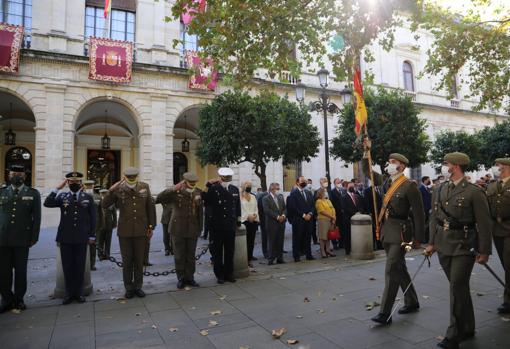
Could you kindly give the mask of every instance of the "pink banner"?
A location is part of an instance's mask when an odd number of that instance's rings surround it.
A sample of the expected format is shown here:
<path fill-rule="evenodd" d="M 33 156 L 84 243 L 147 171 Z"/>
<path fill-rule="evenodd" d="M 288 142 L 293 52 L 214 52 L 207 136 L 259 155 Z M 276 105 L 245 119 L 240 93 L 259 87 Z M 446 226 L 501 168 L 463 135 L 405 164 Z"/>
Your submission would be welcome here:
<path fill-rule="evenodd" d="M 214 61 L 210 58 L 205 59 L 201 59 L 196 51 L 189 50 L 185 52 L 186 61 L 189 69 L 193 71 L 193 73 L 190 77 L 189 84 L 190 89 L 206 90 L 215 91 L 217 85 L 218 79 L 218 72 L 214 68 Z"/>
<path fill-rule="evenodd" d="M 195 14 L 195 13 L 204 11 L 206 6 L 206 0 L 193 0 L 194 4 L 199 4 L 197 5 L 199 6 L 190 8 L 189 6 L 185 6 L 184 8 L 185 12 L 181 15 L 181 19 L 183 23 L 183 24 L 187 25 L 193 21 Z"/>
<path fill-rule="evenodd" d="M 5 23 L 0 23 L 0 72 L 17 73 L 19 69 L 20 51 L 23 39 L 23 33 L 24 29 L 22 26 L 18 26 Z"/>

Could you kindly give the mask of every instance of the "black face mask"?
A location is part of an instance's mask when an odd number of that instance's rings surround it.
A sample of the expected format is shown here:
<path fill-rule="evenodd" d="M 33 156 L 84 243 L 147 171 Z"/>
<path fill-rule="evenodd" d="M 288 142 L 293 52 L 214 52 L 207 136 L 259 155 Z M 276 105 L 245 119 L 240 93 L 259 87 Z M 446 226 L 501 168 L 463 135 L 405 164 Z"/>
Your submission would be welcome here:
<path fill-rule="evenodd" d="M 355 192 L 354 188 L 350 187 L 352 188 L 350 188 L 347 190 L 351 193 L 354 193 Z"/>
<path fill-rule="evenodd" d="M 245 190 L 247 193 L 250 193 L 252 189 L 251 187 L 246 187 Z"/>
<path fill-rule="evenodd" d="M 71 192 L 75 193 L 80 190 L 81 186 L 81 184 L 77 183 L 71 183 L 70 185 L 69 183 L 69 188 Z"/>
<path fill-rule="evenodd" d="M 18 175 L 14 175 L 16 176 L 12 176 L 10 179 L 11 184 L 17 187 L 22 185 L 24 181 L 23 177 Z"/>
<path fill-rule="evenodd" d="M 306 182 L 303 182 L 299 183 L 299 186 L 302 188 L 306 188 L 307 187 L 307 183 Z"/>

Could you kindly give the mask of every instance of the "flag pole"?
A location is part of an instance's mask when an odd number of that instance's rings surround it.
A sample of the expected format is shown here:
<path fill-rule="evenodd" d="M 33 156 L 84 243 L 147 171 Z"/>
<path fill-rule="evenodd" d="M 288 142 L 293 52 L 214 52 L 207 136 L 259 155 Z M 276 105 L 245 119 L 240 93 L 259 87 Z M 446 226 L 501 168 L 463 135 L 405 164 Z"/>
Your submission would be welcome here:
<path fill-rule="evenodd" d="M 372 164 L 371 149 L 364 149 L 367 151 L 368 159 L 367 157 L 368 162 L 369 174 L 371 182 L 371 187 L 373 203 L 374 213 L 374 217 L 376 225 L 376 240 L 379 241 L 380 239 L 380 223 L 378 218 L 379 214 L 378 212 L 379 212 L 377 205 L 377 198 L 376 194 L 374 176 L 372 168 Z M 366 122 L 364 126 L 365 136 L 368 140 L 369 138 L 367 126 Z"/>

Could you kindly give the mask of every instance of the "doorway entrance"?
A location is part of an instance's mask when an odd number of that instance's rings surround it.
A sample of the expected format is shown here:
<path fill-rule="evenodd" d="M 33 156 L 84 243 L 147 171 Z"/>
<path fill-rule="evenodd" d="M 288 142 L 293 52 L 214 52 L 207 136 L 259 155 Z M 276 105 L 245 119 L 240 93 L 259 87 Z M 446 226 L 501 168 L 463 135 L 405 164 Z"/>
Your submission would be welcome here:
<path fill-rule="evenodd" d="M 174 185 L 180 182 L 182 179 L 183 174 L 188 171 L 188 161 L 186 157 L 183 153 L 177 152 L 175 152 L 173 156 L 173 177 Z"/>
<path fill-rule="evenodd" d="M 95 181 L 95 187 L 100 187 L 106 189 L 115 183 L 120 180 L 120 151 L 116 150 L 93 150 L 89 149 L 87 156 L 87 179 Z"/>

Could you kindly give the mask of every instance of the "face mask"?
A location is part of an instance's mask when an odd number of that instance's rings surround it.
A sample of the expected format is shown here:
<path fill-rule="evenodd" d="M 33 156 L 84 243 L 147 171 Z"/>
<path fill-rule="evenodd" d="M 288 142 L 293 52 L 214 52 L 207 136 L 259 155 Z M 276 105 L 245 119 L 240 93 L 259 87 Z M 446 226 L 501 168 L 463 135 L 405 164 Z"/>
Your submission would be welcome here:
<path fill-rule="evenodd" d="M 312 184 L 307 184 L 306 188 L 307 186 L 307 189 L 311 190 L 312 188 Z"/>
<path fill-rule="evenodd" d="M 94 192 L 94 190 L 92 189 L 88 189 L 84 190 L 86 192 L 84 193 L 93 194 Z"/>
<path fill-rule="evenodd" d="M 75 193 L 80 190 L 81 186 L 81 184 L 79 183 L 71 183 L 70 185 L 69 183 L 69 188 L 71 192 Z"/>
<path fill-rule="evenodd" d="M 305 182 L 301 182 L 300 184 L 299 182 L 299 187 L 300 187 L 304 189 L 304 188 L 308 187 L 308 184 Z"/>
<path fill-rule="evenodd" d="M 221 182 L 221 184 L 226 190 L 228 188 L 229 184 L 228 182 Z"/>
<path fill-rule="evenodd" d="M 14 175 L 16 176 L 12 176 L 10 180 L 11 184 L 17 187 L 22 185 L 24 181 L 23 177 L 18 175 Z"/>
<path fill-rule="evenodd" d="M 444 164 L 441 168 L 441 175 L 445 177 L 445 181 L 447 179 L 449 179 L 451 175 L 449 171 L 449 167 L 445 165 Z M 444 181 L 444 180 L 442 181 L 443 183 Z"/>
<path fill-rule="evenodd" d="M 186 188 L 186 190 L 188 193 L 192 193 L 194 190 L 194 188 Z"/>
<path fill-rule="evenodd" d="M 354 193 L 355 192 L 354 188 L 350 187 L 352 188 L 350 188 L 347 190 L 351 193 Z"/>
<path fill-rule="evenodd" d="M 398 166 L 399 165 L 390 163 L 386 166 L 385 170 L 390 176 L 394 175 L 398 173 Z"/>
<path fill-rule="evenodd" d="M 126 178 L 126 183 L 130 184 L 131 185 L 136 185 L 137 181 L 138 181 L 137 178 L 132 179 Z"/>
<path fill-rule="evenodd" d="M 246 187 L 245 190 L 247 193 L 251 193 L 252 188 L 250 187 Z"/>
<path fill-rule="evenodd" d="M 493 166 L 492 168 L 492 172 L 495 177 L 499 177 L 501 174 L 501 168 L 498 166 Z"/>
<path fill-rule="evenodd" d="M 192 184 L 188 182 L 186 182 L 187 189 L 189 189 L 194 190 L 196 186 L 196 183 Z"/>
<path fill-rule="evenodd" d="M 128 183 L 126 183 L 127 187 L 131 188 L 129 189 L 134 189 L 136 185 L 136 183 L 132 184 Z"/>

